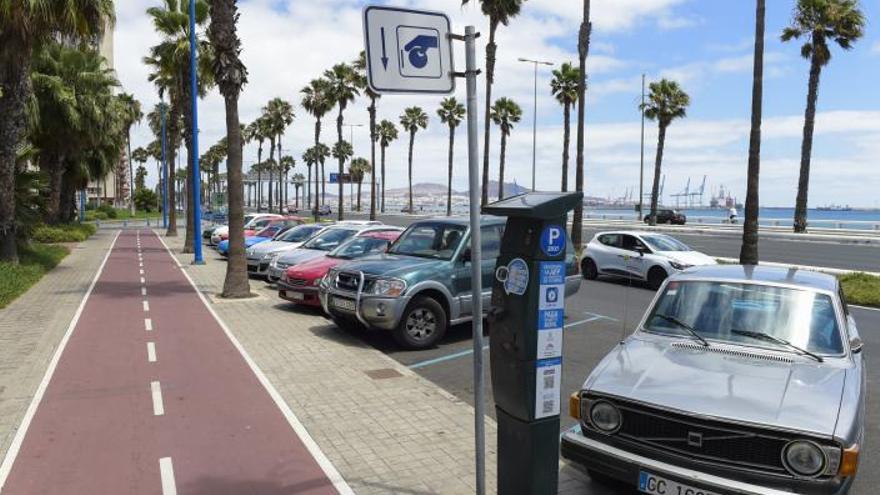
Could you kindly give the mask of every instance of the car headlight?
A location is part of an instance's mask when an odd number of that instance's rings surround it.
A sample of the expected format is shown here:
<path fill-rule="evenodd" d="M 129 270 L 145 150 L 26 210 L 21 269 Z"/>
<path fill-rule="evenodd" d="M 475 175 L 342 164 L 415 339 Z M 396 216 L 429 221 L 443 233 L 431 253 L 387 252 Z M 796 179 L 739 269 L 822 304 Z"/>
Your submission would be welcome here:
<path fill-rule="evenodd" d="M 684 270 L 693 266 L 693 265 L 682 263 L 675 261 L 670 261 L 670 266 L 677 270 Z"/>
<path fill-rule="evenodd" d="M 326 275 L 323 277 L 317 278 L 313 280 L 312 285 L 314 286 L 318 286 L 322 284 Z"/>
<path fill-rule="evenodd" d="M 401 295 L 406 288 L 406 283 L 401 280 L 393 279 L 377 279 L 373 284 L 371 293 L 377 295 L 390 296 L 395 297 Z"/>
<path fill-rule="evenodd" d="M 787 469 L 794 474 L 809 477 L 818 475 L 824 471 L 827 461 L 825 454 L 821 448 L 814 442 L 802 440 L 795 440 L 787 444 L 783 451 L 783 456 Z"/>
<path fill-rule="evenodd" d="M 622 423 L 622 418 L 619 409 L 608 401 L 596 401 L 591 407 L 589 411 L 589 419 L 591 424 L 600 431 L 608 434 L 616 432 L 620 427 Z"/>

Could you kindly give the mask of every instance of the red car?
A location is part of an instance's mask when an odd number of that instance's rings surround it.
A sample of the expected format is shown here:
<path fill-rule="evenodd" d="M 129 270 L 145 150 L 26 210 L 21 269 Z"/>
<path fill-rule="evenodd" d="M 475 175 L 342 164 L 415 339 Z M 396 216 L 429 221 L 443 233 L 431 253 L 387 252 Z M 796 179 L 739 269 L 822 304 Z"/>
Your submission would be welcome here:
<path fill-rule="evenodd" d="M 279 297 L 298 304 L 320 307 L 317 285 L 330 269 L 349 260 L 384 252 L 387 248 L 402 232 L 397 230 L 382 230 L 378 231 L 367 231 L 350 239 L 327 254 L 289 268 L 278 283 Z"/>

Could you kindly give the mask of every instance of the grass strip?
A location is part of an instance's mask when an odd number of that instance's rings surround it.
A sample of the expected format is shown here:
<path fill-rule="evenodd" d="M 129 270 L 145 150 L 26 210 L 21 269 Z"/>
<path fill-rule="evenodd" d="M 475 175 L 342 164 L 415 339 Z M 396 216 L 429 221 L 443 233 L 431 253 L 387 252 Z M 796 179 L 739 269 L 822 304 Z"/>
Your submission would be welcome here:
<path fill-rule="evenodd" d="M 0 308 L 4 308 L 16 298 L 25 292 L 49 271 L 56 266 L 70 252 L 68 248 L 62 245 L 42 244 L 34 243 L 19 250 L 19 264 L 15 265 L 5 262 L 0 262 Z"/>

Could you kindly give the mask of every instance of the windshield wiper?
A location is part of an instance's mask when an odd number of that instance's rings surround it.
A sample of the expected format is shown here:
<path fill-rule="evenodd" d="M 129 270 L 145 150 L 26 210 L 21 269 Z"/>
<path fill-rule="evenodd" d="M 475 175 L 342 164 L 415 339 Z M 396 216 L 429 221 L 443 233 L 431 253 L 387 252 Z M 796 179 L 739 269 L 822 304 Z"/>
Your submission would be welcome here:
<path fill-rule="evenodd" d="M 672 316 L 664 314 L 659 313 L 655 313 L 654 316 L 662 319 L 674 324 L 679 327 L 685 330 L 701 342 L 704 347 L 709 347 L 710 345 L 708 341 L 704 338 L 691 326 Z"/>
<path fill-rule="evenodd" d="M 823 362 L 824 360 L 821 356 L 795 345 L 788 341 L 766 333 L 734 329 L 729 330 L 732 334 L 745 336 L 764 341 L 776 343 L 785 346 L 802 354 L 811 357 L 819 362 Z"/>

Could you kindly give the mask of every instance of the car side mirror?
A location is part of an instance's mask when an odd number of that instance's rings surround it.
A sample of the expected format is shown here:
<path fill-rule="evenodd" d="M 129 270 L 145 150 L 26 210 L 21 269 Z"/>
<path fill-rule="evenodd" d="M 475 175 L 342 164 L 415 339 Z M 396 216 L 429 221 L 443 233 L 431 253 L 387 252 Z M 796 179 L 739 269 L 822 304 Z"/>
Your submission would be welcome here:
<path fill-rule="evenodd" d="M 466 248 L 461 257 L 461 261 L 464 263 L 471 262 L 472 260 L 471 250 L 470 248 Z"/>
<path fill-rule="evenodd" d="M 851 338 L 849 343 L 850 345 L 851 352 L 855 354 L 862 351 L 864 345 L 862 339 L 856 336 Z"/>
<path fill-rule="evenodd" d="M 641 246 L 636 246 L 635 251 L 639 253 L 639 255 L 643 257 L 645 255 L 646 249 L 645 247 Z"/>

